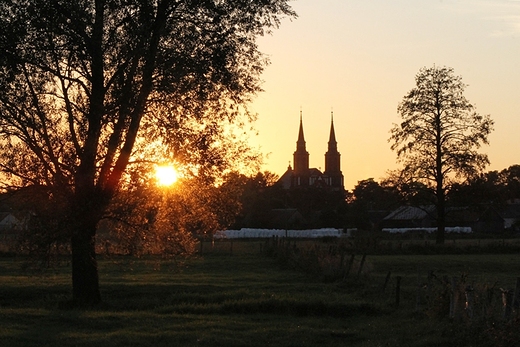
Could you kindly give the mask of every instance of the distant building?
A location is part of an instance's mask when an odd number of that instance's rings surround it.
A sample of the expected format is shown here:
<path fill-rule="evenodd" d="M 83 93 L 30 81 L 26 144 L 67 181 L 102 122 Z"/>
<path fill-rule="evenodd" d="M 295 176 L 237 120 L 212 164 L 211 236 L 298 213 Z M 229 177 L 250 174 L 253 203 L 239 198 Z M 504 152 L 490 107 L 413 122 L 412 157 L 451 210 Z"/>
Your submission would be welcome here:
<path fill-rule="evenodd" d="M 15 216 L 10 212 L 0 212 L 0 231 L 6 231 L 4 230 L 10 231 L 17 228 L 21 226 L 21 221 Z"/>
<path fill-rule="evenodd" d="M 389 213 L 382 221 L 382 226 L 384 229 L 391 228 L 423 228 L 434 227 L 436 224 L 435 216 L 436 210 L 433 205 L 419 207 L 411 206 L 402 206 Z"/>
<path fill-rule="evenodd" d="M 459 227 L 468 228 L 476 232 L 483 233 L 499 233 L 505 230 L 514 231 L 520 231 L 520 204 L 506 204 L 508 205 L 495 207 L 489 206 L 484 208 L 483 206 L 452 206 L 446 208 L 446 216 L 445 227 L 453 230 Z M 432 205 L 419 207 L 413 206 L 402 206 L 391 212 L 382 220 L 381 227 L 383 230 L 396 229 L 410 229 L 433 228 L 437 226 L 436 217 L 436 208 Z"/>
<path fill-rule="evenodd" d="M 513 231 L 520 231 L 520 203 L 519 199 L 515 199 L 506 205 L 504 209 L 500 212 L 504 220 L 504 228 Z"/>
<path fill-rule="evenodd" d="M 301 112 L 300 115 L 300 123 L 298 137 L 296 144 L 296 150 L 293 155 L 293 163 L 294 169 L 289 165 L 288 169 L 281 177 L 278 182 L 282 185 L 284 189 L 309 188 L 321 188 L 326 190 L 344 192 L 344 177 L 341 171 L 340 164 L 340 153 L 338 152 L 333 120 L 333 116 L 331 113 L 331 125 L 328 146 L 328 150 L 325 154 L 325 171 L 323 172 L 316 168 L 309 168 L 309 154 L 306 149 L 306 143 L 304 137 L 303 122 Z"/>

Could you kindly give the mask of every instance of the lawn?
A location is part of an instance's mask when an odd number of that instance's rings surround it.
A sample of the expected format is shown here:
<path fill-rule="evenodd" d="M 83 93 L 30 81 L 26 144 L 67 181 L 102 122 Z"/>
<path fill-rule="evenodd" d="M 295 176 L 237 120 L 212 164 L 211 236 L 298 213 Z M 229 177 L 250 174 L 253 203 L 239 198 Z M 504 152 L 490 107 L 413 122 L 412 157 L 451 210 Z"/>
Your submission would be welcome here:
<path fill-rule="evenodd" d="M 323 283 L 303 271 L 281 266 L 276 260 L 261 253 L 259 243 L 234 243 L 217 252 L 209 252 L 180 266 L 153 258 L 139 259 L 123 257 L 100 258 L 99 265 L 103 304 L 95 309 L 81 310 L 67 308 L 66 302 L 70 297 L 70 267 L 65 263 L 43 274 L 22 271 L 23 261 L 16 258 L 0 258 L 0 346 L 297 346 L 461 346 L 462 333 L 452 331 L 453 320 L 430 316 L 417 310 L 417 283 L 425 280 L 431 270 L 440 277 L 465 277 L 469 283 L 490 283 L 496 287 L 513 288 L 520 273 L 520 258 L 516 255 L 390 255 L 368 256 L 364 274 L 358 277 L 355 273 L 341 282 Z M 396 276 L 401 277 L 400 306 L 395 308 Z M 389 281 L 383 286 L 390 271 Z"/>

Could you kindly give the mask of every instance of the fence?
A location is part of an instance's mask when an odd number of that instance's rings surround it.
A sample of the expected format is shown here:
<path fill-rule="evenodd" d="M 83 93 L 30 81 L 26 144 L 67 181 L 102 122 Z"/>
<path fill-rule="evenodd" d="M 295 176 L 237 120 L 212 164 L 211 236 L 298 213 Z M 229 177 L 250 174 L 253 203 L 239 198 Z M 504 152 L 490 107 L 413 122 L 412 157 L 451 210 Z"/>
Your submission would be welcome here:
<path fill-rule="evenodd" d="M 215 239 L 226 239 L 249 238 L 270 238 L 274 237 L 299 238 L 312 238 L 335 237 L 345 237 L 349 235 L 349 231 L 343 233 L 343 229 L 327 228 L 316 229 L 296 230 L 274 229 L 263 229 L 243 228 L 239 230 L 226 230 L 217 232 L 214 236 Z"/>
<path fill-rule="evenodd" d="M 445 276 L 439 277 L 432 271 L 428 271 L 425 282 L 418 272 L 417 279 L 415 301 L 415 311 L 425 313 L 430 316 L 440 318 L 444 316 L 455 320 L 476 321 L 491 319 L 502 319 L 508 321 L 515 317 L 520 317 L 520 277 L 517 277 L 515 289 L 500 288 L 495 284 L 472 282 L 467 275 L 455 276 Z M 403 280 L 402 276 L 395 276 L 395 308 L 399 307 L 402 295 L 401 290 Z M 390 281 L 391 272 L 387 273 L 383 287 L 384 293 Z"/>

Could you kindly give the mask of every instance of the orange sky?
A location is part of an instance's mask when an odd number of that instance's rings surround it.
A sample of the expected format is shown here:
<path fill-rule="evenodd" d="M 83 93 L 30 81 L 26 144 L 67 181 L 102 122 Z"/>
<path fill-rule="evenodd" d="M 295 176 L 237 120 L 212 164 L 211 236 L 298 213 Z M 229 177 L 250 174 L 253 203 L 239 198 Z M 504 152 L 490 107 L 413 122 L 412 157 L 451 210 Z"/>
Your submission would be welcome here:
<path fill-rule="evenodd" d="M 302 110 L 305 134 L 311 167 L 323 168 L 330 126 L 330 113 L 333 108 L 338 148 L 342 156 L 341 168 L 345 177 L 345 188 L 350 190 L 361 180 L 369 178 L 380 180 L 388 170 L 397 168 L 396 157 L 387 141 L 392 124 L 399 121 L 396 110 L 398 104 L 406 93 L 414 87 L 414 77 L 421 67 L 435 65 L 452 67 L 468 86 L 465 95 L 481 114 L 490 114 L 495 122 L 495 130 L 490 137 L 490 146 L 483 147 L 480 151 L 488 154 L 491 162 L 489 170 L 500 170 L 520 162 L 520 0 L 515 0 L 299 0 L 291 2 L 300 17 L 295 20 L 287 20 L 271 35 L 259 39 L 260 50 L 270 57 L 271 64 L 263 74 L 263 90 L 251 107 L 260 116 L 255 126 L 260 135 L 252 137 L 251 143 L 268 156 L 263 168 L 281 175 L 292 161 L 292 155 L 296 148 L 300 109 Z"/>

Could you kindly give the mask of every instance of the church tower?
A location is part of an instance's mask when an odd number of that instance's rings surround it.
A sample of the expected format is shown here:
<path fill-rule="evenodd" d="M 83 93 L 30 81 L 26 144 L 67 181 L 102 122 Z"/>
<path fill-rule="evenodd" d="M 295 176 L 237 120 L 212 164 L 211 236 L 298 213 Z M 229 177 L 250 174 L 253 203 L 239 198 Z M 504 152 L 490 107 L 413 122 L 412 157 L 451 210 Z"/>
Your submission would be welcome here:
<path fill-rule="evenodd" d="M 331 111 L 331 125 L 329 138 L 328 145 L 328 150 L 325 154 L 325 169 L 324 174 L 327 184 L 334 190 L 344 190 L 344 178 L 340 168 L 340 154 L 337 149 L 337 143 L 335 135 L 334 125 L 333 120 L 333 114 Z"/>
<path fill-rule="evenodd" d="M 296 144 L 296 150 L 293 154 L 293 162 L 294 168 L 288 167 L 285 173 L 280 177 L 279 181 L 284 189 L 305 188 L 309 188 L 322 189 L 330 191 L 344 192 L 344 178 L 340 168 L 340 154 L 338 151 L 333 120 L 333 116 L 331 113 L 331 125 L 328 146 L 328 150 L 325 155 L 325 170 L 323 173 L 320 168 L 309 168 L 309 154 L 306 149 L 306 144 L 304 134 L 302 117 L 302 113 L 300 110 L 300 121 L 298 137 Z"/>
<path fill-rule="evenodd" d="M 301 110 L 300 112 L 300 120 L 299 133 L 298 137 L 296 150 L 293 155 L 294 171 L 295 175 L 307 175 L 309 170 L 309 154 L 306 149 L 306 143 L 304 137 L 302 117 Z"/>

